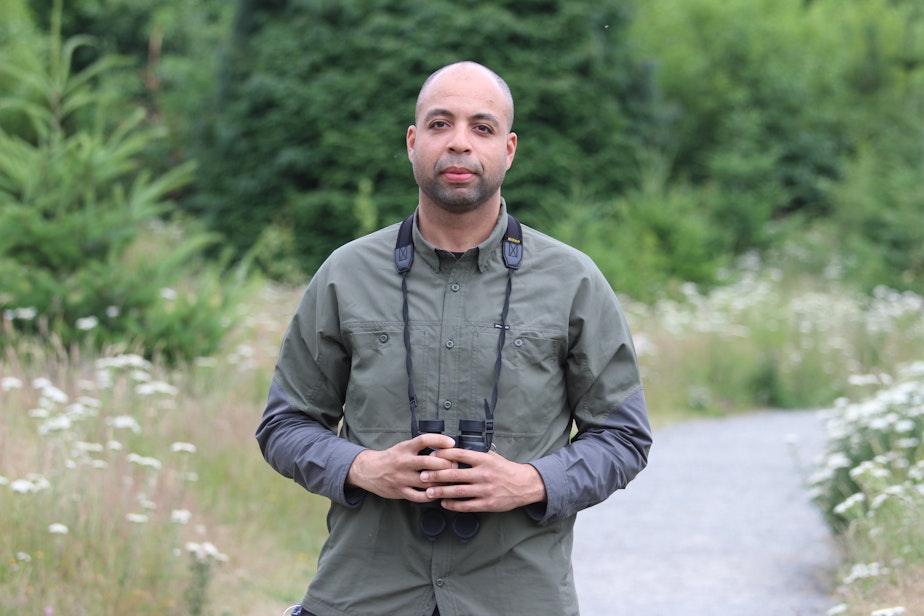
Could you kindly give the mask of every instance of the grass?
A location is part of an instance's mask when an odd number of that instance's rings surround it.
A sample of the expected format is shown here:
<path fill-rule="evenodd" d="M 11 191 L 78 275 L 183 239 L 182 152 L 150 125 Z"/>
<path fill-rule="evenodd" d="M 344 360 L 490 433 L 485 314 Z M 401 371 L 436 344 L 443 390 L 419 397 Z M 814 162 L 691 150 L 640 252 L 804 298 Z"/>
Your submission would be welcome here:
<path fill-rule="evenodd" d="M 220 354 L 172 372 L 156 361 L 149 363 L 124 348 L 89 354 L 15 340 L 0 363 L 0 614 L 185 615 L 278 614 L 302 597 L 324 538 L 327 503 L 273 473 L 260 456 L 254 437 L 279 343 L 301 290 L 264 286 L 255 291 L 242 309 L 241 323 Z M 786 277 L 755 266 L 725 287 L 704 295 L 689 287 L 684 300 L 647 306 L 624 302 L 635 335 L 654 422 L 661 424 L 702 414 L 717 415 L 770 405 L 799 407 L 832 405 L 837 397 L 863 395 L 869 382 L 883 384 L 920 353 L 924 339 L 920 298 L 883 291 L 869 299 L 828 283 Z M 879 543 L 867 525 L 853 524 L 844 534 L 850 564 L 880 562 L 892 572 L 845 586 L 840 592 L 851 615 L 893 605 L 922 605 L 922 557 L 870 551 Z M 7 314 L 0 333 L 15 339 Z"/>

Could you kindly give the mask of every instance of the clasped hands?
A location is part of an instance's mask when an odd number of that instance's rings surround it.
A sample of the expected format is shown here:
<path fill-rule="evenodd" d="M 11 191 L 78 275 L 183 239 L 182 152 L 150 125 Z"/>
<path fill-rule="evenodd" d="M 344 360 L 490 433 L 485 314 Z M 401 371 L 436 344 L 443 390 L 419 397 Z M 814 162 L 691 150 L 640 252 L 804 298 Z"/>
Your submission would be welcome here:
<path fill-rule="evenodd" d="M 546 499 L 545 486 L 537 470 L 532 465 L 513 462 L 494 452 L 485 453 L 455 448 L 453 439 L 444 435 L 427 433 L 399 443 L 385 450 L 364 450 L 354 460 L 347 477 L 347 485 L 363 489 L 386 499 L 403 499 L 419 503 L 438 501 L 444 509 L 460 512 L 503 512 Z M 421 456 L 418 452 L 428 448 L 436 449 L 432 454 Z"/>

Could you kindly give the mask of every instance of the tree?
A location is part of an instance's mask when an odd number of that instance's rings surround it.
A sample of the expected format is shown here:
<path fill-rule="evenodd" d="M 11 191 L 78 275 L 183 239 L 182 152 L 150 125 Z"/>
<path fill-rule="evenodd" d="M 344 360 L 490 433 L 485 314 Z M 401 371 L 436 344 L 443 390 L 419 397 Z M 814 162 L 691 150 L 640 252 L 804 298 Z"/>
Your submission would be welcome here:
<path fill-rule="evenodd" d="M 77 72 L 71 70 L 75 50 L 90 43 L 86 37 L 72 37 L 62 42 L 60 34 L 61 0 L 56 0 L 49 45 L 20 50 L 20 66 L 0 64 L 0 73 L 10 89 L 0 100 L 0 238 L 0 305 L 6 330 L 9 326 L 27 335 L 52 336 L 65 347 L 89 340 L 100 346 L 116 343 L 136 343 L 150 353 L 160 352 L 168 359 L 190 359 L 214 351 L 230 324 L 226 318 L 235 286 L 221 279 L 218 268 L 201 264 L 205 246 L 215 239 L 208 234 L 180 231 L 164 222 L 174 207 L 169 197 L 192 180 L 193 166 L 190 162 L 155 176 L 140 166 L 140 154 L 159 134 L 146 126 L 144 109 L 122 114 L 122 105 L 110 106 L 108 97 L 95 90 L 96 80 L 117 63 L 108 55 Z"/>
<path fill-rule="evenodd" d="M 202 139 L 199 157 L 202 167 L 195 195 L 183 204 L 228 238 L 238 251 L 253 250 L 270 264 L 287 256 L 266 245 L 267 238 L 292 246 L 302 267 L 311 271 L 334 247 L 378 225 L 398 220 L 417 204 L 403 139 L 412 118 L 415 98 L 424 77 L 442 65 L 467 58 L 494 68 L 509 82 L 517 104 L 518 157 L 505 185 L 505 197 L 527 222 L 532 211 L 562 207 L 567 199 L 607 197 L 627 186 L 635 174 L 640 152 L 653 145 L 660 125 L 650 68 L 632 58 L 624 35 L 629 16 L 627 1 L 553 0 L 479 2 L 351 0 L 241 0 L 216 102 L 216 120 Z"/>

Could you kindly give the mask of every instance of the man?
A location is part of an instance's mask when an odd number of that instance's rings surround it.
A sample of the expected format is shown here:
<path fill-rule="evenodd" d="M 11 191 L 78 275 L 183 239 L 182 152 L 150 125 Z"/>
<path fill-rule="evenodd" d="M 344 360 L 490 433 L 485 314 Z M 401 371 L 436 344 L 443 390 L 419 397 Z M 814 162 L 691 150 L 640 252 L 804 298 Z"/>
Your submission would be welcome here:
<path fill-rule="evenodd" d="M 482 65 L 464 61 L 438 70 L 423 85 L 405 141 L 420 195 L 414 217 L 336 249 L 313 277 L 286 333 L 257 438 L 266 459 L 278 472 L 332 501 L 328 522 L 330 533 L 299 613 L 321 616 L 372 615 L 431 616 L 546 614 L 558 616 L 579 614 L 571 565 L 572 529 L 576 513 L 622 488 L 646 465 L 651 436 L 634 348 L 617 298 L 588 257 L 509 218 L 500 188 L 516 152 L 513 100 L 505 81 Z"/>

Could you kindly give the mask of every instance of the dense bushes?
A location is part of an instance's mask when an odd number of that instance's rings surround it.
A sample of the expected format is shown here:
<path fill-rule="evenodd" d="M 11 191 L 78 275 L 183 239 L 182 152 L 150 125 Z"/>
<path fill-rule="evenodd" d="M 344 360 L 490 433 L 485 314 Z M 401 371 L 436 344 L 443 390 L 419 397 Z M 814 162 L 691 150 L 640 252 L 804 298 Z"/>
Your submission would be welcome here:
<path fill-rule="evenodd" d="M 924 202 L 920 193 L 924 177 L 924 6 L 913 0 L 859 2 L 783 0 L 664 0 L 639 4 L 631 33 L 639 52 L 658 59 L 657 78 L 665 99 L 675 105 L 678 120 L 672 143 L 672 182 L 689 182 L 713 195 L 707 213 L 735 250 L 769 247 L 802 242 L 840 269 L 844 276 L 868 289 L 884 284 L 903 289 L 924 290 L 921 248 L 924 243 Z M 807 227 L 813 237 L 828 238 L 816 245 L 803 242 Z"/>
<path fill-rule="evenodd" d="M 630 55 L 625 34 L 628 3 L 551 0 L 530 2 L 459 3 L 442 0 L 399 2 L 353 0 L 342 2 L 242 2 L 221 86 L 220 113 L 204 150 L 197 194 L 186 203 L 244 251 L 257 243 L 261 233 L 290 234 L 303 267 L 311 269 L 335 246 L 375 226 L 399 219 L 416 205 L 416 194 L 404 145 L 405 128 L 412 122 L 415 97 L 424 77 L 446 63 L 469 58 L 495 68 L 509 82 L 517 102 L 516 129 L 521 135 L 518 157 L 504 188 L 512 207 L 527 221 L 538 206 L 551 206 L 563 211 L 574 198 L 598 199 L 624 189 L 637 173 L 640 153 L 655 140 L 659 123 L 649 70 Z M 366 223 L 356 212 L 359 202 L 373 205 Z"/>

